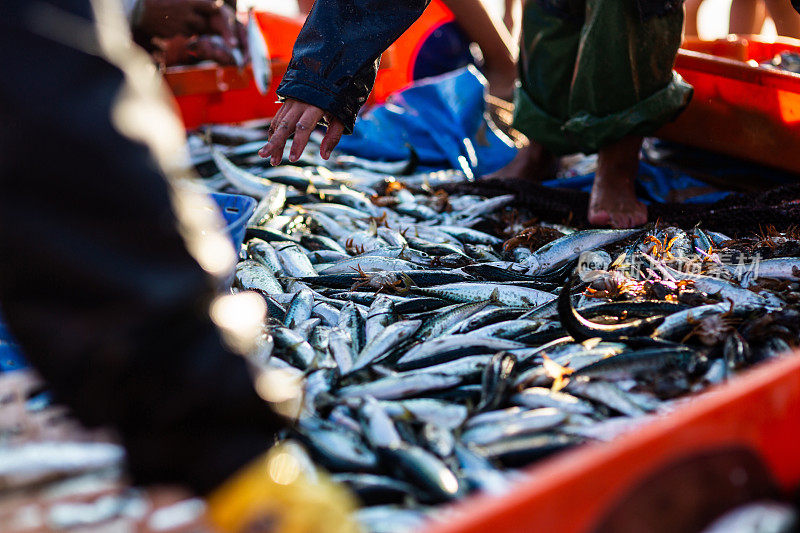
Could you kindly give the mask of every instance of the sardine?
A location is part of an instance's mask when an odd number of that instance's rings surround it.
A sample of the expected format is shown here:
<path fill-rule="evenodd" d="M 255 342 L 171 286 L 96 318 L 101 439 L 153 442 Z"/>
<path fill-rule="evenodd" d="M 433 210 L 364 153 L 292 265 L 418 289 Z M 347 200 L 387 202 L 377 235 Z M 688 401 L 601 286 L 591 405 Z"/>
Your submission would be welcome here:
<path fill-rule="evenodd" d="M 256 20 L 254 10 L 250 8 L 247 27 L 247 45 L 250 58 L 253 76 L 258 91 L 263 95 L 268 95 L 272 74 L 270 63 L 270 57 L 265 39 Z"/>

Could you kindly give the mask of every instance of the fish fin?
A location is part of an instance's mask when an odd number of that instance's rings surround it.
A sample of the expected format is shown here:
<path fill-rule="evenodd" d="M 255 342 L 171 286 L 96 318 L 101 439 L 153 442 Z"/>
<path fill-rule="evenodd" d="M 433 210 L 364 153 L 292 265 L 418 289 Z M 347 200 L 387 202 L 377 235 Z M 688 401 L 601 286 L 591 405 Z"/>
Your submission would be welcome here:
<path fill-rule="evenodd" d="M 409 150 L 409 156 L 408 163 L 399 173 L 399 175 L 409 175 L 416 169 L 420 162 L 420 158 L 413 146 L 409 143 L 405 143 L 405 147 Z"/>
<path fill-rule="evenodd" d="M 626 259 L 627 255 L 625 252 L 622 252 L 609 266 L 607 270 L 611 270 L 618 267 L 623 264 L 624 260 Z"/>
<path fill-rule="evenodd" d="M 398 258 L 405 260 L 409 260 L 409 258 L 405 253 L 408 248 L 409 248 L 407 244 L 406 244 L 401 247 L 400 253 L 399 251 L 398 256 Z"/>
<path fill-rule="evenodd" d="M 593 337 L 582 342 L 581 344 L 588 350 L 592 349 L 598 345 L 602 340 L 600 337 Z"/>
<path fill-rule="evenodd" d="M 494 303 L 501 303 L 499 297 L 499 289 L 495 288 L 492 292 L 490 296 L 488 301 Z"/>
<path fill-rule="evenodd" d="M 416 418 L 413 413 L 412 411 L 405 407 L 403 407 L 403 413 L 397 417 L 396 418 L 403 421 L 412 422 L 416 420 Z"/>
<path fill-rule="evenodd" d="M 400 273 L 400 278 L 403 283 L 403 288 L 397 287 L 398 292 L 405 293 L 409 292 L 412 288 L 416 286 L 414 282 L 408 275 L 403 272 Z"/>
<path fill-rule="evenodd" d="M 568 384 L 570 380 L 567 376 L 573 373 L 575 370 L 562 366 L 554 361 L 544 353 L 543 355 L 543 367 L 547 376 L 553 378 L 552 391 L 560 391 Z"/>

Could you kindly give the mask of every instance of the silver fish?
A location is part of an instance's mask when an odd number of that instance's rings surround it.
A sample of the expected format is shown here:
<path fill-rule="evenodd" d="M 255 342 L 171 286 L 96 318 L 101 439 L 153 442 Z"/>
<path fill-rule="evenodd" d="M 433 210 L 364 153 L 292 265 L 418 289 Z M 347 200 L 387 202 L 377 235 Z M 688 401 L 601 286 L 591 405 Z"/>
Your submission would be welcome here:
<path fill-rule="evenodd" d="M 537 249 L 530 258 L 528 274 L 533 275 L 546 273 L 555 270 L 570 261 L 579 257 L 581 253 L 595 250 L 631 236 L 642 231 L 637 229 L 629 230 L 587 230 L 563 236 Z"/>
<path fill-rule="evenodd" d="M 434 296 L 460 302 L 468 302 L 487 301 L 495 304 L 516 307 L 536 307 L 556 298 L 553 294 L 535 289 L 510 285 L 504 285 L 497 283 L 476 283 L 462 282 L 423 288 L 413 286 L 412 291 L 418 294 Z"/>
<path fill-rule="evenodd" d="M 367 383 L 351 385 L 339 389 L 338 394 L 341 398 L 371 396 L 377 399 L 387 400 L 400 399 L 430 391 L 445 389 L 455 386 L 461 382 L 461 377 L 436 374 L 423 374 L 419 375 L 393 376 L 383 378 Z"/>
<path fill-rule="evenodd" d="M 364 367 L 385 355 L 395 346 L 415 333 L 419 328 L 422 322 L 418 320 L 407 320 L 394 323 L 387 327 L 376 336 L 368 340 L 367 344 L 359 354 L 354 362 L 351 372 L 354 372 Z"/>
<path fill-rule="evenodd" d="M 267 45 L 256 19 L 253 9 L 250 8 L 247 27 L 247 45 L 250 58 L 254 81 L 259 92 L 263 95 L 268 95 L 272 74 L 270 63 L 271 61 Z"/>

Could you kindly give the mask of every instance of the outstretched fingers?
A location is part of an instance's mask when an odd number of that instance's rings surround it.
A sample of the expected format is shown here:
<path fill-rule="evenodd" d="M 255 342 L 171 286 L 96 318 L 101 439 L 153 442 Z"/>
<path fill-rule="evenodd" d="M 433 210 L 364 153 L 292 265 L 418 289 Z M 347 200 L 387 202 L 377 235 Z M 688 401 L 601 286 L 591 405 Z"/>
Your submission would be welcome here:
<path fill-rule="evenodd" d="M 311 134 L 322 117 L 324 113 L 321 109 L 311 106 L 305 110 L 300 118 L 297 122 L 295 128 L 295 134 L 290 151 L 289 158 L 290 162 L 296 162 L 301 155 L 307 144 Z"/>
<path fill-rule="evenodd" d="M 303 102 L 287 98 L 278 111 L 270 125 L 268 142 L 259 152 L 260 157 L 269 158 L 273 166 L 280 164 L 287 140 L 294 134 L 294 138 L 289 155 L 290 162 L 294 162 L 298 160 L 306 147 L 312 132 L 323 117 L 327 116 L 329 125 L 320 147 L 320 154 L 324 159 L 328 159 L 344 133 L 344 126 L 341 121 L 317 107 Z"/>
<path fill-rule="evenodd" d="M 270 128 L 271 132 L 268 143 L 258 152 L 260 156 L 266 158 L 270 158 L 270 162 L 273 166 L 277 166 L 281 162 L 286 142 L 294 132 L 303 110 L 297 106 L 288 106 L 285 113 L 281 116 L 277 115 Z"/>
<path fill-rule="evenodd" d="M 329 116 L 329 125 L 320 147 L 320 154 L 323 159 L 327 160 L 343 135 L 344 129 L 343 123 L 339 120 Z"/>

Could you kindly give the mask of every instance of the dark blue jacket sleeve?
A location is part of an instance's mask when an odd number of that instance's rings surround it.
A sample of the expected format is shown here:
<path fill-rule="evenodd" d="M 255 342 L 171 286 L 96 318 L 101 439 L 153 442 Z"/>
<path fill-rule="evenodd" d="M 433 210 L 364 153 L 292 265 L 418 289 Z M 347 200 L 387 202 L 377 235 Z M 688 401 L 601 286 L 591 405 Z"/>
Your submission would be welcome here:
<path fill-rule="evenodd" d="M 344 123 L 346 133 L 352 133 L 357 113 L 366 101 L 374 83 L 380 56 L 423 12 L 430 0 L 317 0 L 302 29 L 294 46 L 292 59 L 277 92 L 279 96 L 294 98 L 316 106 L 330 113 Z"/>
<path fill-rule="evenodd" d="M 0 10 L 0 70 L 6 74 L 0 82 L 0 304 L 5 319 L 30 362 L 44 378 L 58 401 L 68 406 L 84 425 L 113 427 L 126 447 L 129 471 L 136 483 L 178 483 L 204 494 L 273 444 L 275 432 L 285 425 L 255 392 L 244 358 L 226 349 L 209 317 L 208 306 L 215 293 L 211 279 L 190 254 L 179 232 L 164 174 L 146 144 L 123 133 L 114 119 L 120 95 L 127 92 L 124 72 L 99 53 L 89 0 L 2 0 Z"/>

